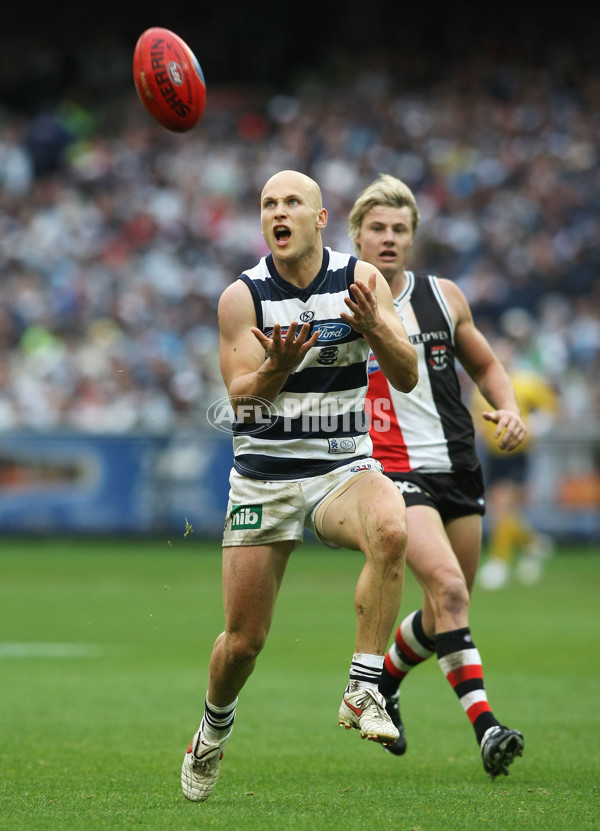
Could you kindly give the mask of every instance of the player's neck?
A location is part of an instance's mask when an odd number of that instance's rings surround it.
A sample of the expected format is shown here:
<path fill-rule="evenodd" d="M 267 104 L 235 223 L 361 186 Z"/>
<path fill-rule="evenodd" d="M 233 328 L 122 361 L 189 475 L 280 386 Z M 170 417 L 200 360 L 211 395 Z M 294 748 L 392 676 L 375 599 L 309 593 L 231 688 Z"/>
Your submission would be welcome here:
<path fill-rule="evenodd" d="M 311 284 L 318 274 L 321 269 L 323 262 L 323 248 L 319 247 L 312 250 L 301 257 L 288 259 L 280 259 L 273 252 L 273 260 L 278 273 L 283 279 L 299 288 L 305 288 Z"/>
<path fill-rule="evenodd" d="M 395 298 L 401 294 L 405 287 L 407 281 L 405 271 L 401 270 L 393 275 L 388 282 L 392 296 Z"/>

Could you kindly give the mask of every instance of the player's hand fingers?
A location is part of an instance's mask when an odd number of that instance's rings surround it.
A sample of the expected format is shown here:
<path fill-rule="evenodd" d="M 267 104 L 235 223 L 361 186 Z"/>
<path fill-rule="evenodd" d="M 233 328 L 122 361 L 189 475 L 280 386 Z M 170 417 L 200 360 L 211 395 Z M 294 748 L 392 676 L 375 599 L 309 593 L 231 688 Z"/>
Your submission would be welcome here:
<path fill-rule="evenodd" d="M 251 331 L 255 337 L 263 347 L 265 351 L 271 342 L 271 340 L 259 329 L 251 326 Z"/>

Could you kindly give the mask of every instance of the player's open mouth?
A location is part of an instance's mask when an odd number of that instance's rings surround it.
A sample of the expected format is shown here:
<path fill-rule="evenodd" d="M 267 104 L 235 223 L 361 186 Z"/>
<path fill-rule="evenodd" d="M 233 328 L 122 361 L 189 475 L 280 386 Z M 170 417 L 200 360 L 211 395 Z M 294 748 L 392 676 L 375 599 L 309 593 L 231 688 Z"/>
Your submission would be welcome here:
<path fill-rule="evenodd" d="M 381 252 L 380 253 L 380 258 L 385 259 L 395 259 L 397 255 L 395 251 L 390 249 L 386 249 Z"/>
<path fill-rule="evenodd" d="M 277 243 L 282 245 L 286 243 L 291 236 L 291 231 L 285 226 L 280 225 L 274 227 L 274 235 L 276 239 Z"/>

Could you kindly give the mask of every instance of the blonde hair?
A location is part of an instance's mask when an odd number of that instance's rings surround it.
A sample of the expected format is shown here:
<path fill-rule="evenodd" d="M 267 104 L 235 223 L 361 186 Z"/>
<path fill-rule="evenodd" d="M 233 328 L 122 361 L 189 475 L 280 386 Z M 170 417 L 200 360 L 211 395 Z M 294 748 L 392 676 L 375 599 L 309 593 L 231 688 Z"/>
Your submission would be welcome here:
<path fill-rule="evenodd" d="M 356 243 L 364 217 L 373 207 L 380 206 L 395 208 L 408 207 L 411 213 L 413 233 L 416 232 L 420 219 L 420 215 L 414 194 L 404 182 L 388 174 L 381 174 L 359 194 L 350 212 L 348 221 L 350 238 L 354 241 L 355 247 L 359 253 L 359 247 Z"/>

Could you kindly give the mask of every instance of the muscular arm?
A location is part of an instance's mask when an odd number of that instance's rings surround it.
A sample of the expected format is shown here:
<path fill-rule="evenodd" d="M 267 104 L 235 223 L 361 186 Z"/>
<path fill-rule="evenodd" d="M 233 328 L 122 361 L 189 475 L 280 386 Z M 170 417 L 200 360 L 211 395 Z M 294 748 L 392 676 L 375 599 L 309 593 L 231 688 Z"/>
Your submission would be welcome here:
<path fill-rule="evenodd" d="M 279 325 L 275 325 L 273 335 L 270 339 L 256 328 L 256 318 L 253 301 L 249 289 L 243 282 L 238 280 L 227 288 L 221 296 L 218 309 L 220 336 L 220 367 L 232 406 L 237 413 L 243 405 L 254 405 L 257 398 L 273 402 L 290 374 L 299 366 L 306 353 L 315 343 L 320 333 L 316 332 L 308 340 L 309 327 L 292 324 L 283 338 Z"/>
<path fill-rule="evenodd" d="M 440 280 L 440 285 L 452 312 L 455 325 L 455 341 L 458 359 L 476 385 L 483 396 L 493 409 L 482 414 L 483 418 L 496 424 L 495 437 L 501 450 L 512 450 L 522 442 L 527 432 L 520 413 L 512 383 L 506 371 L 483 334 L 475 325 L 470 308 L 464 295 L 455 284 L 447 280 Z"/>
<path fill-rule="evenodd" d="M 394 308 L 392 296 L 388 285 L 381 273 L 366 263 L 359 261 L 356 266 L 355 282 L 351 289 L 356 302 L 347 297 L 344 301 L 352 314 L 343 311 L 339 316 L 357 331 L 362 333 L 376 357 L 382 371 L 391 384 L 401 392 L 411 392 L 418 380 L 418 363 L 417 352 L 410 342 L 405 329 Z"/>

